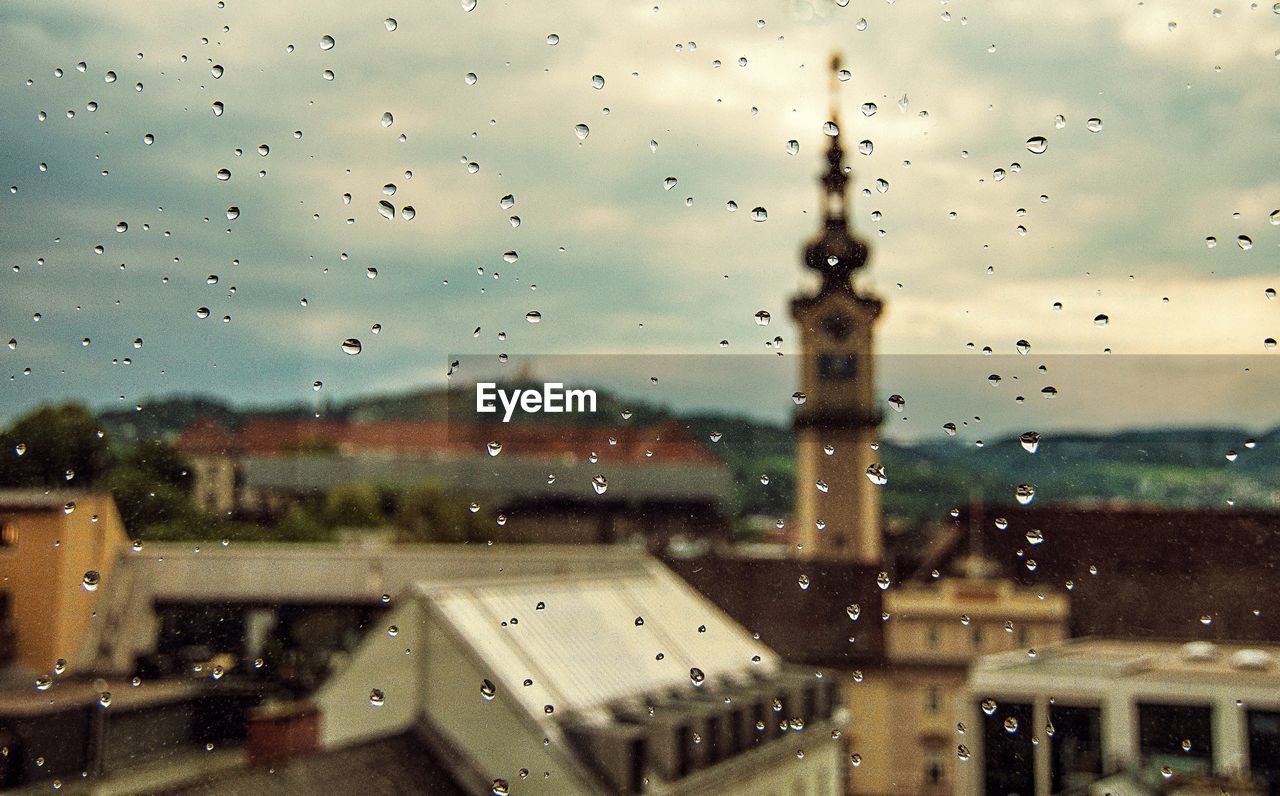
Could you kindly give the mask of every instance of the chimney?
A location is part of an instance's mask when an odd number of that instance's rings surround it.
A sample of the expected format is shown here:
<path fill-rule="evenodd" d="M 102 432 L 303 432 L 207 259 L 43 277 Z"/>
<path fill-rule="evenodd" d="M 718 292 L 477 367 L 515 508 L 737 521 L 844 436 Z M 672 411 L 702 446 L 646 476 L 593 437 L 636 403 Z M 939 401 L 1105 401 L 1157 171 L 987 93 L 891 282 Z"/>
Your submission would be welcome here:
<path fill-rule="evenodd" d="M 309 701 L 295 701 L 284 703 L 268 703 L 249 710 L 246 723 L 248 760 L 252 764 L 266 763 L 297 756 L 319 749 L 321 733 L 321 714 L 318 706 Z"/>

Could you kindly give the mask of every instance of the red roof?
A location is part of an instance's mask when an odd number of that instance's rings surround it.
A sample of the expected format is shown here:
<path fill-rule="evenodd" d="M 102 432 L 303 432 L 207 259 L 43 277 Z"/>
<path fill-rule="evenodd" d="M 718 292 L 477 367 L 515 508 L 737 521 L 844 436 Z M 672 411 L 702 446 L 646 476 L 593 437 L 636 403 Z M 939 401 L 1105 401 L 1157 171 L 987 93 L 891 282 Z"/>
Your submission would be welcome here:
<path fill-rule="evenodd" d="M 237 434 L 230 433 L 208 419 L 197 420 L 180 435 L 176 446 L 187 453 L 220 453 L 230 455 L 273 456 L 309 451 L 343 454 L 379 453 L 405 456 L 480 453 L 490 441 L 501 443 L 504 453 L 535 458 L 559 458 L 565 456 L 585 456 L 594 451 L 615 461 L 639 463 L 651 459 L 658 461 L 692 463 L 721 466 L 720 460 L 678 423 L 670 421 L 646 425 L 617 427 L 535 424 L 462 425 L 436 421 L 383 421 L 352 423 L 318 419 L 274 419 L 249 421 Z"/>
<path fill-rule="evenodd" d="M 237 443 L 236 438 L 220 425 L 211 419 L 202 417 L 191 423 L 179 436 L 175 445 L 181 452 L 201 454 L 226 454 L 232 452 Z"/>

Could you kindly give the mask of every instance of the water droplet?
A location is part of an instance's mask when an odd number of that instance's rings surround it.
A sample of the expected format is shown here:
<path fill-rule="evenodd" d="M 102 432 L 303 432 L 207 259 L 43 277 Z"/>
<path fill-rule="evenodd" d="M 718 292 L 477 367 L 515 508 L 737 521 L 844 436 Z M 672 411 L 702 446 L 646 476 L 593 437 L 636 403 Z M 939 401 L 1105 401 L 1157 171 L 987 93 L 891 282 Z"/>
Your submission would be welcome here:
<path fill-rule="evenodd" d="M 807 395 L 803 392 L 798 391 L 793 393 L 792 398 L 793 402 L 797 405 L 803 405 L 807 399 Z"/>
<path fill-rule="evenodd" d="M 1253 246 L 1253 241 L 1248 235 L 1241 235 L 1237 236 L 1237 243 L 1240 249 L 1246 251 L 1251 250 Z"/>
<path fill-rule="evenodd" d="M 491 787 L 492 796 L 507 796 L 510 792 L 508 782 L 504 779 L 498 778 L 493 780 Z M 466 3 L 471 2 L 473 9 L 475 4 L 475 0 L 463 0 L 465 10 Z"/>
<path fill-rule="evenodd" d="M 240 207 L 232 205 L 234 206 L 229 206 L 226 210 L 226 218 L 229 220 L 233 220 L 237 219 L 240 215 Z"/>
<path fill-rule="evenodd" d="M 1029 138 L 1026 142 L 1026 146 L 1028 150 L 1034 154 L 1042 154 L 1047 150 L 1048 142 L 1046 138 L 1042 136 L 1036 136 Z"/>
<path fill-rule="evenodd" d="M 98 701 L 101 707 L 105 708 L 109 707 L 112 701 L 112 694 L 108 691 L 102 691 L 99 696 L 99 700 Z"/>
<path fill-rule="evenodd" d="M 881 571 L 877 573 L 876 582 L 877 587 L 882 591 L 887 590 L 891 584 L 891 580 L 889 577 L 887 572 Z"/>
<path fill-rule="evenodd" d="M 1275 300 L 1277 295 L 1277 291 L 1273 288 L 1265 288 L 1264 293 L 1265 297 L 1269 300 Z"/>
<path fill-rule="evenodd" d="M 1105 314 L 1099 314 L 1095 316 L 1093 321 L 1095 326 L 1100 327 L 1104 327 L 1108 325 L 1109 321 L 1109 317 Z"/>
<path fill-rule="evenodd" d="M 207 319 L 210 315 L 210 309 L 206 307 L 198 307 L 195 312 L 196 316 L 201 319 Z"/>
<path fill-rule="evenodd" d="M 216 64 L 211 67 L 211 72 L 212 76 L 216 79 L 220 79 L 223 75 L 225 71 L 223 67 L 219 64 Z"/>
<path fill-rule="evenodd" d="M 865 117 L 872 117 L 877 113 L 878 109 L 877 105 L 873 102 L 866 102 L 861 107 L 861 111 Z"/>
<path fill-rule="evenodd" d="M 332 49 L 336 43 L 334 38 L 329 35 L 323 35 L 319 45 L 321 50 L 325 50 L 326 51 Z"/>
<path fill-rule="evenodd" d="M 762 222 L 768 219 L 767 209 L 759 206 L 752 209 L 751 214 L 752 220 L 756 222 Z"/>
<path fill-rule="evenodd" d="M 905 398 L 898 394 L 893 394 L 888 397 L 887 401 L 893 409 L 895 411 L 900 412 L 904 411 L 905 405 Z"/>
<path fill-rule="evenodd" d="M 584 140 L 589 136 L 590 132 L 589 128 L 586 124 L 581 123 L 574 125 L 574 133 L 579 140 Z"/>
<path fill-rule="evenodd" d="M 396 212 L 393 204 L 384 200 L 380 200 L 378 206 L 378 212 L 384 219 L 393 220 Z"/>
<path fill-rule="evenodd" d="M 464 75 L 464 83 L 469 86 L 477 84 L 478 78 L 475 72 L 469 72 Z"/>
<path fill-rule="evenodd" d="M 558 44 L 560 40 L 558 34 L 553 33 L 546 36 L 546 44 L 550 46 L 554 46 Z"/>
<path fill-rule="evenodd" d="M 370 693 L 369 700 L 372 707 L 382 707 L 385 703 L 385 694 L 381 689 L 373 688 Z"/>
<path fill-rule="evenodd" d="M 677 184 L 678 180 L 674 177 L 669 176 L 664 179 L 662 184 L 664 189 L 669 191 L 674 188 Z"/>
<path fill-rule="evenodd" d="M 793 139 L 787 141 L 785 150 L 788 155 L 796 155 L 799 151 L 799 142 Z"/>
<path fill-rule="evenodd" d="M 37 691 L 46 691 L 52 686 L 52 678 L 48 675 L 38 675 L 35 680 L 35 687 Z"/>
<path fill-rule="evenodd" d="M 359 339 L 353 338 L 346 338 L 341 344 L 341 348 L 344 353 L 354 356 L 362 352 L 362 345 Z"/>
<path fill-rule="evenodd" d="M 1020 484 L 1015 489 L 1015 498 L 1020 505 L 1029 505 L 1034 499 L 1036 491 L 1034 485 L 1028 484 Z"/>
<path fill-rule="evenodd" d="M 390 128 L 394 123 L 394 115 L 388 111 L 382 114 L 380 122 L 383 128 Z"/>
<path fill-rule="evenodd" d="M 884 486 L 887 482 L 887 478 L 884 466 L 878 463 L 874 463 L 869 465 L 865 472 L 868 479 L 874 484 L 878 486 Z"/>
<path fill-rule="evenodd" d="M 496 695 L 496 688 L 493 682 L 487 679 L 483 679 L 480 689 L 481 695 L 486 701 L 490 701 L 494 699 Z"/>
<path fill-rule="evenodd" d="M 82 582 L 83 589 L 88 592 L 95 592 L 99 587 L 101 579 L 99 572 L 95 570 L 89 570 L 83 575 Z"/>
<path fill-rule="evenodd" d="M 540 312 L 535 310 L 536 311 L 530 311 L 526 313 L 525 318 L 528 323 L 535 324 L 540 323 L 542 319 L 542 316 Z"/>
<path fill-rule="evenodd" d="M 394 18 L 387 17 L 384 21 L 384 25 L 387 31 L 395 31 L 398 26 L 398 21 Z"/>
<path fill-rule="evenodd" d="M 824 134 L 831 137 L 836 137 L 839 133 L 839 128 L 835 121 L 828 121 L 823 124 L 822 130 Z"/>
<path fill-rule="evenodd" d="M 1012 734 L 1016 733 L 1018 729 L 1018 720 L 1011 716 L 1004 719 L 1003 726 L 1007 733 Z"/>
<path fill-rule="evenodd" d="M 851 621 L 857 621 L 860 617 L 860 605 L 856 603 L 847 606 L 846 613 Z"/>
<path fill-rule="evenodd" d="M 401 209 L 400 213 L 402 220 L 411 221 L 416 217 L 416 211 L 414 207 L 410 205 L 404 205 Z"/>
<path fill-rule="evenodd" d="M 771 314 L 764 310 L 760 310 L 755 315 L 755 321 L 758 326 L 768 326 L 771 320 Z"/>
<path fill-rule="evenodd" d="M 1101 119 L 1097 117 L 1094 117 L 1087 120 L 1086 125 L 1087 129 L 1092 132 L 1100 132 L 1103 124 Z"/>
<path fill-rule="evenodd" d="M 1019 354 L 1026 355 L 1030 349 L 1030 343 L 1024 339 L 1020 339 L 1015 343 L 1015 347 Z"/>
<path fill-rule="evenodd" d="M 1274 350 L 1277 346 L 1277 342 L 1275 338 L 1268 337 L 1264 339 L 1264 348 L 1268 350 Z"/>
<path fill-rule="evenodd" d="M 1019 435 L 1019 441 L 1024 450 L 1033 454 L 1037 452 L 1040 440 L 1040 436 L 1038 432 L 1033 431 L 1029 431 Z"/>
<path fill-rule="evenodd" d="M 701 687 L 705 681 L 705 675 L 703 671 L 696 667 L 690 669 L 689 677 L 692 683 L 695 687 Z"/>
<path fill-rule="evenodd" d="M 608 487 L 607 480 L 604 475 L 598 474 L 592 477 L 591 482 L 592 487 L 596 494 L 601 495 L 605 493 Z"/>

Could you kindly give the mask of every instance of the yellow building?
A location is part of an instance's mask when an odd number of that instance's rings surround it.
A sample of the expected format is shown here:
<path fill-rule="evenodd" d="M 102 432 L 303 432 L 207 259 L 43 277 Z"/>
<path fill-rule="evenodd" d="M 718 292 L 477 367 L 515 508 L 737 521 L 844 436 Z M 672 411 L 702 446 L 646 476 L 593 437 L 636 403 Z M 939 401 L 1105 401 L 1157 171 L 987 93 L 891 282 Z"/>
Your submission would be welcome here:
<path fill-rule="evenodd" d="M 1067 638 L 1069 606 L 1066 595 L 1021 587 L 1008 580 L 991 578 L 974 565 L 965 576 L 942 578 L 933 583 L 910 584 L 890 589 L 884 597 L 884 669 L 862 672 L 861 683 L 850 687 L 851 750 L 861 758 L 849 779 L 850 792 L 860 794 L 912 793 L 941 795 L 955 793 L 958 780 L 957 724 L 967 713 L 960 701 L 970 666 L 983 655 L 1020 650 L 1027 653 Z"/>
<path fill-rule="evenodd" d="M 25 489 L 0 491 L 0 656 L 4 663 L 39 672 L 49 672 L 61 658 L 72 667 L 81 656 L 81 643 L 99 597 L 99 589 L 110 582 L 113 563 L 128 543 L 120 516 L 110 495 Z"/>

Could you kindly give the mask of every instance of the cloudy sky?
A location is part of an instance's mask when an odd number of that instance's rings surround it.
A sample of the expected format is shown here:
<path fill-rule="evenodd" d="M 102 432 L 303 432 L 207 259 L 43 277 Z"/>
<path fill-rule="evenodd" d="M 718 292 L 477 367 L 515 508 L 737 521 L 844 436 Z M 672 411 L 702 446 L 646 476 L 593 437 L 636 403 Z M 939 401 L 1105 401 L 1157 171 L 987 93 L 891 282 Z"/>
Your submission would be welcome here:
<path fill-rule="evenodd" d="M 1280 286 L 1280 156 L 1280 12 L 1269 3 L 1080 1 L 1071 3 L 891 2 L 499 2 L 310 2 L 83 3 L 9 0 L 0 6 L 0 332 L 4 421 L 42 401 L 76 398 L 104 408 L 174 393 L 209 393 L 242 403 L 336 399 L 443 382 L 448 355 L 670 354 L 652 400 L 703 403 L 785 417 L 795 370 L 755 364 L 794 351 L 787 300 L 807 283 L 797 251 L 815 228 L 831 51 L 842 51 L 850 78 L 838 84 L 841 128 L 853 171 L 855 226 L 874 248 L 863 284 L 887 300 L 877 346 L 916 376 L 886 366 L 881 388 L 958 415 L 1013 411 L 1019 390 L 1034 398 L 1052 379 L 1031 368 L 1052 354 L 1092 364 L 1110 347 L 1114 383 L 1078 375 L 1046 417 L 1064 426 L 1196 422 L 1275 426 L 1276 356 L 1263 340 L 1280 336 L 1280 304 L 1265 293 Z M 1017 339 L 1032 342 L 1022 389 L 1010 389 L 1011 359 L 983 360 L 982 347 L 1014 357 Z M 1006 386 L 991 391 L 986 376 L 1004 370 Z M 359 355 L 343 353 L 344 339 L 360 339 Z M 1048 139 L 1043 154 L 1027 147 L 1034 136 Z"/>

